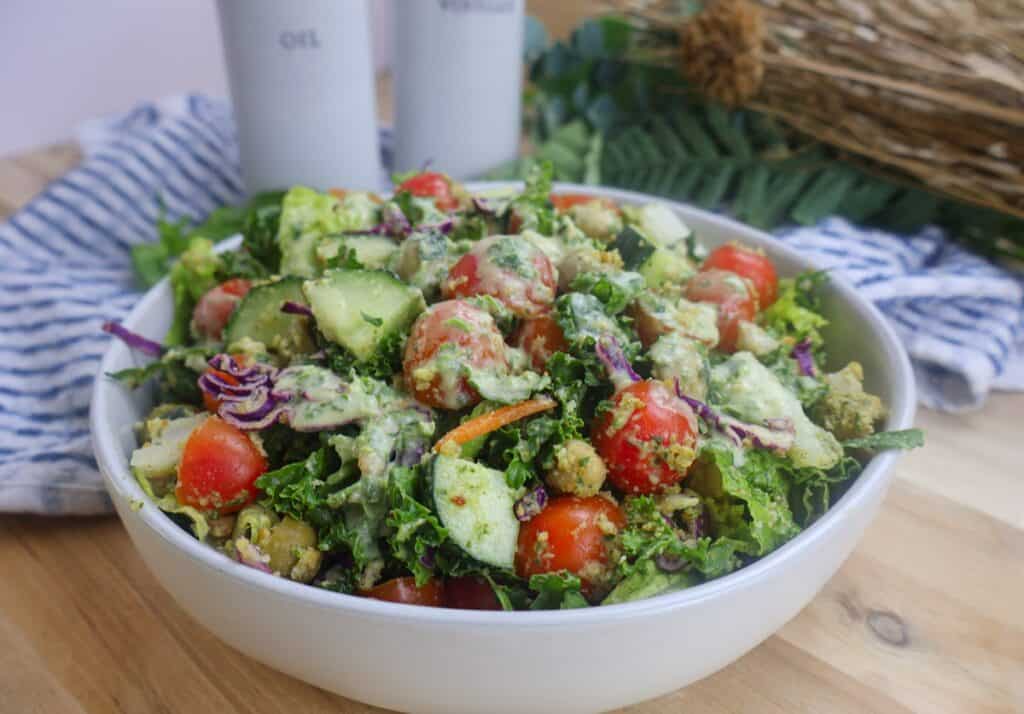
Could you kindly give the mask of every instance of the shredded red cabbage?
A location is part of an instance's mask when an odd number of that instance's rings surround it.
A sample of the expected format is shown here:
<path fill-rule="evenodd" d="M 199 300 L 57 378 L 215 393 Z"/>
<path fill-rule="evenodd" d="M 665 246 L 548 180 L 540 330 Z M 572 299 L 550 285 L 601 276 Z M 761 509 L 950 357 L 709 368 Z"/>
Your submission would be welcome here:
<path fill-rule="evenodd" d="M 792 447 L 795 439 L 795 427 L 789 418 L 778 418 L 766 419 L 762 425 L 748 424 L 728 415 L 719 413 L 707 404 L 683 393 L 678 378 L 675 384 L 676 394 L 692 408 L 708 425 L 718 430 L 737 446 L 741 446 L 747 443 L 754 447 L 784 453 Z"/>
<path fill-rule="evenodd" d="M 277 422 L 284 412 L 289 395 L 275 393 L 272 385 L 279 371 L 272 366 L 257 362 L 249 366 L 243 366 L 230 355 L 218 353 L 207 362 L 214 371 L 206 371 L 197 379 L 200 389 L 219 403 L 217 413 L 225 421 L 243 430 L 262 430 Z"/>
<path fill-rule="evenodd" d="M 817 369 L 814 362 L 811 339 L 805 338 L 794 346 L 790 354 L 790 356 L 796 360 L 800 373 L 805 376 L 814 377 L 817 375 Z"/>
<path fill-rule="evenodd" d="M 422 224 L 416 227 L 416 231 L 430 232 L 435 231 L 446 235 L 452 231 L 454 227 L 454 220 L 450 217 L 434 224 Z"/>
<path fill-rule="evenodd" d="M 613 336 L 605 335 L 598 340 L 596 347 L 597 356 L 608 371 L 609 377 L 617 390 L 621 389 L 633 383 L 641 381 L 641 377 L 634 371 L 617 340 Z"/>
<path fill-rule="evenodd" d="M 282 305 L 281 312 L 289 314 L 301 315 L 302 316 L 313 317 L 313 313 L 310 307 L 304 304 L 291 301 L 285 301 Z"/>
<path fill-rule="evenodd" d="M 530 520 L 541 512 L 546 507 L 548 499 L 548 494 L 542 485 L 538 485 L 536 488 L 526 494 L 515 503 L 514 508 L 514 514 L 519 521 L 525 522 Z"/>
<path fill-rule="evenodd" d="M 120 339 L 130 348 L 153 357 L 160 357 L 164 351 L 164 347 L 160 344 L 128 329 L 119 323 L 109 321 L 103 323 L 102 330 Z"/>

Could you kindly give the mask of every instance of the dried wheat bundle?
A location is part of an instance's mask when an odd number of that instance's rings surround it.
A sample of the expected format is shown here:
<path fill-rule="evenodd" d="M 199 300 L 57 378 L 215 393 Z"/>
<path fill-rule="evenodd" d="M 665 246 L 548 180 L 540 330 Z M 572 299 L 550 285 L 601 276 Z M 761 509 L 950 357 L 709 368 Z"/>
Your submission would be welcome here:
<path fill-rule="evenodd" d="M 646 41 L 634 49 L 635 59 L 678 67 L 685 79 L 712 98 L 732 106 L 746 106 L 777 117 L 793 127 L 824 142 L 909 174 L 928 186 L 952 196 L 1024 217 L 1024 0 L 712 0 L 696 15 L 684 15 L 679 0 L 611 0 L 610 5 L 643 32 Z"/>

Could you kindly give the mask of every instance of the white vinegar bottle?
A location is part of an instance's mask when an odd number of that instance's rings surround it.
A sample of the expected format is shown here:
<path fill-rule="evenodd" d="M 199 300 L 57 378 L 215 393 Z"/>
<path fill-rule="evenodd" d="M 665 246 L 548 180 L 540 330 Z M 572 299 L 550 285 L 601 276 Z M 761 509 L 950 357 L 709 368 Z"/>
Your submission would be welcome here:
<path fill-rule="evenodd" d="M 238 128 L 243 182 L 250 193 L 302 184 L 315 188 L 380 189 L 381 177 L 368 0 L 217 0 L 234 113 Z"/>
<path fill-rule="evenodd" d="M 394 8 L 396 29 L 394 45 L 395 129 L 395 170 L 402 171 L 420 168 L 426 163 L 459 179 L 471 178 L 518 155 L 523 64 L 524 0 L 397 0 Z"/>

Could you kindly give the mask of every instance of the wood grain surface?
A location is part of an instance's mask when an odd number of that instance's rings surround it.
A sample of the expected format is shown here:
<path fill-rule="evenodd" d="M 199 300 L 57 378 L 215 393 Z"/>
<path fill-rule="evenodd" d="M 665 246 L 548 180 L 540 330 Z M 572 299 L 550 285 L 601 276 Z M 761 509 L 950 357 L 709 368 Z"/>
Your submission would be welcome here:
<path fill-rule="evenodd" d="M 1024 395 L 994 395 L 983 410 L 959 417 L 922 410 L 917 423 L 928 432 L 928 447 L 905 456 L 898 464 L 896 481 L 876 521 L 846 564 L 806 609 L 761 646 L 720 672 L 679 692 L 623 710 L 635 714 L 746 712 L 782 713 L 803 712 L 921 712 L 925 713 L 1024 712 L 1024 467 L 1021 448 Z M 229 649 L 191 620 L 158 585 L 139 558 L 116 517 L 68 519 L 0 515 L 0 713 L 127 712 L 307 713 L 381 711 L 325 692 L 267 668 Z M 14 211 L 79 159 L 73 145 L 61 145 L 0 161 L 0 218 Z M 559 3 L 555 16 L 556 32 L 571 26 L 577 15 Z"/>

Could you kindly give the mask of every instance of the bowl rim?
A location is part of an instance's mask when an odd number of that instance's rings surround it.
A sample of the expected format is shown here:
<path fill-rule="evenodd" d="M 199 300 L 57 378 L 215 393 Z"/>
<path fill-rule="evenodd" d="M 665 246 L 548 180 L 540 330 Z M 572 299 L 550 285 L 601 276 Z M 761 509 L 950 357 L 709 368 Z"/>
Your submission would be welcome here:
<path fill-rule="evenodd" d="M 435 625 L 481 625 L 496 628 L 579 626 L 602 624 L 692 607 L 706 600 L 752 586 L 772 570 L 783 566 L 825 539 L 877 489 L 887 486 L 887 475 L 899 453 L 888 451 L 874 456 L 845 494 L 816 522 L 770 554 L 727 575 L 683 590 L 620 604 L 570 610 L 536 611 L 480 611 L 413 606 L 336 593 L 260 572 L 236 562 L 183 531 L 146 496 L 128 468 L 113 430 L 106 429 L 109 390 L 123 388 L 105 375 L 112 370 L 115 357 L 128 348 L 118 341 L 112 341 L 103 355 L 91 395 L 90 428 L 94 453 L 110 495 L 131 507 L 118 509 L 123 519 L 134 517 L 167 545 L 177 549 L 204 568 L 237 581 L 243 587 L 288 600 L 289 604 L 402 622 Z M 880 341 L 888 367 L 893 371 L 894 392 L 887 427 L 891 429 L 911 428 L 916 412 L 916 389 L 910 361 L 895 332 L 875 306 L 857 293 L 853 284 L 835 274 L 830 281 L 842 300 L 872 327 L 876 339 Z M 772 236 L 727 217 L 681 203 L 632 191 L 558 182 L 554 190 L 584 193 L 629 203 L 661 202 L 684 215 L 694 215 L 740 238 L 766 244 L 772 252 L 808 269 L 817 269 L 813 262 Z M 166 278 L 146 292 L 122 322 L 132 328 L 160 297 Z M 475 192 L 520 187 L 522 182 L 469 182 L 466 187 Z M 220 244 L 226 249 L 239 245 L 238 235 Z"/>

